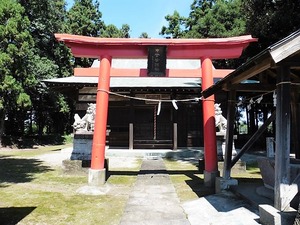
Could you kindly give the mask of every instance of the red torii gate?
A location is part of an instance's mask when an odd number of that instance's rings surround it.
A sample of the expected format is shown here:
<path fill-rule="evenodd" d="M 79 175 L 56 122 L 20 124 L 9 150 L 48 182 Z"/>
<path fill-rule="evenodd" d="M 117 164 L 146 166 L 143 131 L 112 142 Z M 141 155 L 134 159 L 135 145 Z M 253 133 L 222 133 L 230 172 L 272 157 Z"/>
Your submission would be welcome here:
<path fill-rule="evenodd" d="M 212 59 L 223 59 L 238 58 L 249 43 L 257 40 L 249 35 L 236 37 L 226 38 L 194 39 L 135 39 L 113 38 L 102 38 L 90 37 L 66 34 L 55 34 L 56 39 L 65 43 L 71 50 L 75 57 L 100 58 L 100 70 L 98 82 L 98 89 L 96 99 L 96 114 L 92 150 L 91 167 L 89 171 L 89 185 L 97 186 L 105 183 L 105 166 L 104 168 L 107 118 L 109 96 L 111 65 L 112 58 L 147 58 L 148 54 L 148 47 L 153 46 L 167 46 L 167 59 L 197 59 L 201 60 L 202 89 L 204 90 L 213 85 L 213 77 L 217 77 L 217 70 L 213 70 Z M 205 184 L 212 187 L 218 174 L 217 158 L 214 101 L 214 95 L 203 100 L 204 147 L 205 166 L 204 177 Z"/>

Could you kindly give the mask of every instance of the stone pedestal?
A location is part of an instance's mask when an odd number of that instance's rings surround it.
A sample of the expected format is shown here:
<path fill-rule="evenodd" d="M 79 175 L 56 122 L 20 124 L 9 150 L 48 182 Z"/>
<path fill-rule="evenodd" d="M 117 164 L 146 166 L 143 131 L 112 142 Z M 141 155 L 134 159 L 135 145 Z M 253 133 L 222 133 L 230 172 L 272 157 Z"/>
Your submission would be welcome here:
<path fill-rule="evenodd" d="M 91 131 L 81 131 L 79 130 L 74 134 L 73 149 L 70 160 L 75 160 L 90 161 L 91 159 L 91 154 L 93 142 L 93 132 Z M 109 134 L 110 130 L 108 129 L 106 133 L 107 145 L 105 148 L 105 151 L 107 151 L 108 147 L 108 142 Z"/>
<path fill-rule="evenodd" d="M 225 156 L 226 140 L 226 133 L 224 132 L 216 132 L 217 148 L 217 155 L 219 160 L 223 160 Z M 237 153 L 235 149 L 234 141 L 233 140 L 232 152 L 232 156 L 235 156 Z M 235 140 L 235 137 L 234 138 Z"/>
<path fill-rule="evenodd" d="M 93 132 L 89 131 L 77 131 L 74 136 L 73 146 L 73 150 L 71 156 L 71 160 L 91 160 L 91 153 L 93 138 Z"/>

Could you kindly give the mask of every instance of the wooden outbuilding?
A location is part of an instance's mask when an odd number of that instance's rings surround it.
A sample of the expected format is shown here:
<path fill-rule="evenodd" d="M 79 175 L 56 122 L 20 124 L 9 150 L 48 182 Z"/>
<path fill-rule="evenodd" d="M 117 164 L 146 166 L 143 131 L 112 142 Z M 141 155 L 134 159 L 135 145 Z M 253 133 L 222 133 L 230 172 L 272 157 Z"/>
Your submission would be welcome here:
<path fill-rule="evenodd" d="M 284 211 L 289 207 L 290 202 L 298 192 L 299 175 L 293 180 L 290 179 L 290 157 L 291 149 L 295 154 L 295 158 L 299 160 L 300 154 L 300 100 L 299 96 L 300 88 L 300 29 L 261 52 L 249 60 L 227 76 L 219 81 L 214 85 L 202 91 L 203 98 L 206 98 L 222 91 L 227 93 L 228 98 L 226 148 L 223 177 L 223 182 L 230 181 L 231 169 L 244 153 L 250 149 L 253 144 L 264 132 L 272 122 L 275 122 L 275 173 L 274 196 L 274 205 L 277 210 Z M 237 156 L 232 159 L 232 145 L 234 133 L 234 122 L 236 108 L 241 99 L 251 99 L 247 104 L 259 104 L 263 103 L 262 99 L 269 95 L 274 101 L 274 111 L 269 113 L 268 117 L 263 124 L 241 149 Z M 241 98 L 241 96 L 246 96 L 245 98 Z"/>

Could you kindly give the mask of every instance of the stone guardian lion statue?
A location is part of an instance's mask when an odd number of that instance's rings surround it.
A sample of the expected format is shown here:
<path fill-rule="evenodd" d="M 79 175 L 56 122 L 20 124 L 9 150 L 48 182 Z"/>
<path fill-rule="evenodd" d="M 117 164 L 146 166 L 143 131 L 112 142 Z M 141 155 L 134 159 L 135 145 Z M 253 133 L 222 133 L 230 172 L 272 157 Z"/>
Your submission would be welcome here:
<path fill-rule="evenodd" d="M 215 123 L 217 131 L 218 132 L 226 133 L 227 125 L 227 119 L 222 115 L 222 111 L 220 106 L 221 105 L 217 103 L 214 105 L 215 111 Z"/>
<path fill-rule="evenodd" d="M 90 103 L 89 103 L 87 108 L 86 113 L 82 118 L 77 114 L 74 115 L 74 120 L 73 127 L 75 130 L 76 131 L 94 131 L 95 115 L 96 108 L 96 104 Z"/>

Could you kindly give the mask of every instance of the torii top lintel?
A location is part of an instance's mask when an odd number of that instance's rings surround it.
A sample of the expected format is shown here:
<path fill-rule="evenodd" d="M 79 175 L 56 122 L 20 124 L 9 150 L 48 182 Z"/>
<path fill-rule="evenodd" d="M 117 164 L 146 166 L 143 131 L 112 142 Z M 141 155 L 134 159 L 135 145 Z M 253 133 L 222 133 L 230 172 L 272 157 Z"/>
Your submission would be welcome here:
<path fill-rule="evenodd" d="M 69 48 L 70 46 L 72 52 L 75 57 L 100 58 L 105 55 L 108 55 L 114 58 L 147 58 L 148 52 L 148 46 L 167 46 L 167 58 L 180 59 L 199 59 L 203 57 L 207 57 L 213 59 L 221 59 L 238 58 L 241 54 L 244 48 L 248 46 L 250 42 L 256 42 L 257 38 L 252 38 L 251 35 L 240 36 L 236 37 L 224 38 L 191 39 L 152 39 L 134 38 L 136 39 L 128 38 L 103 38 L 91 37 L 67 34 L 55 34 L 56 39 L 65 43 Z"/>

